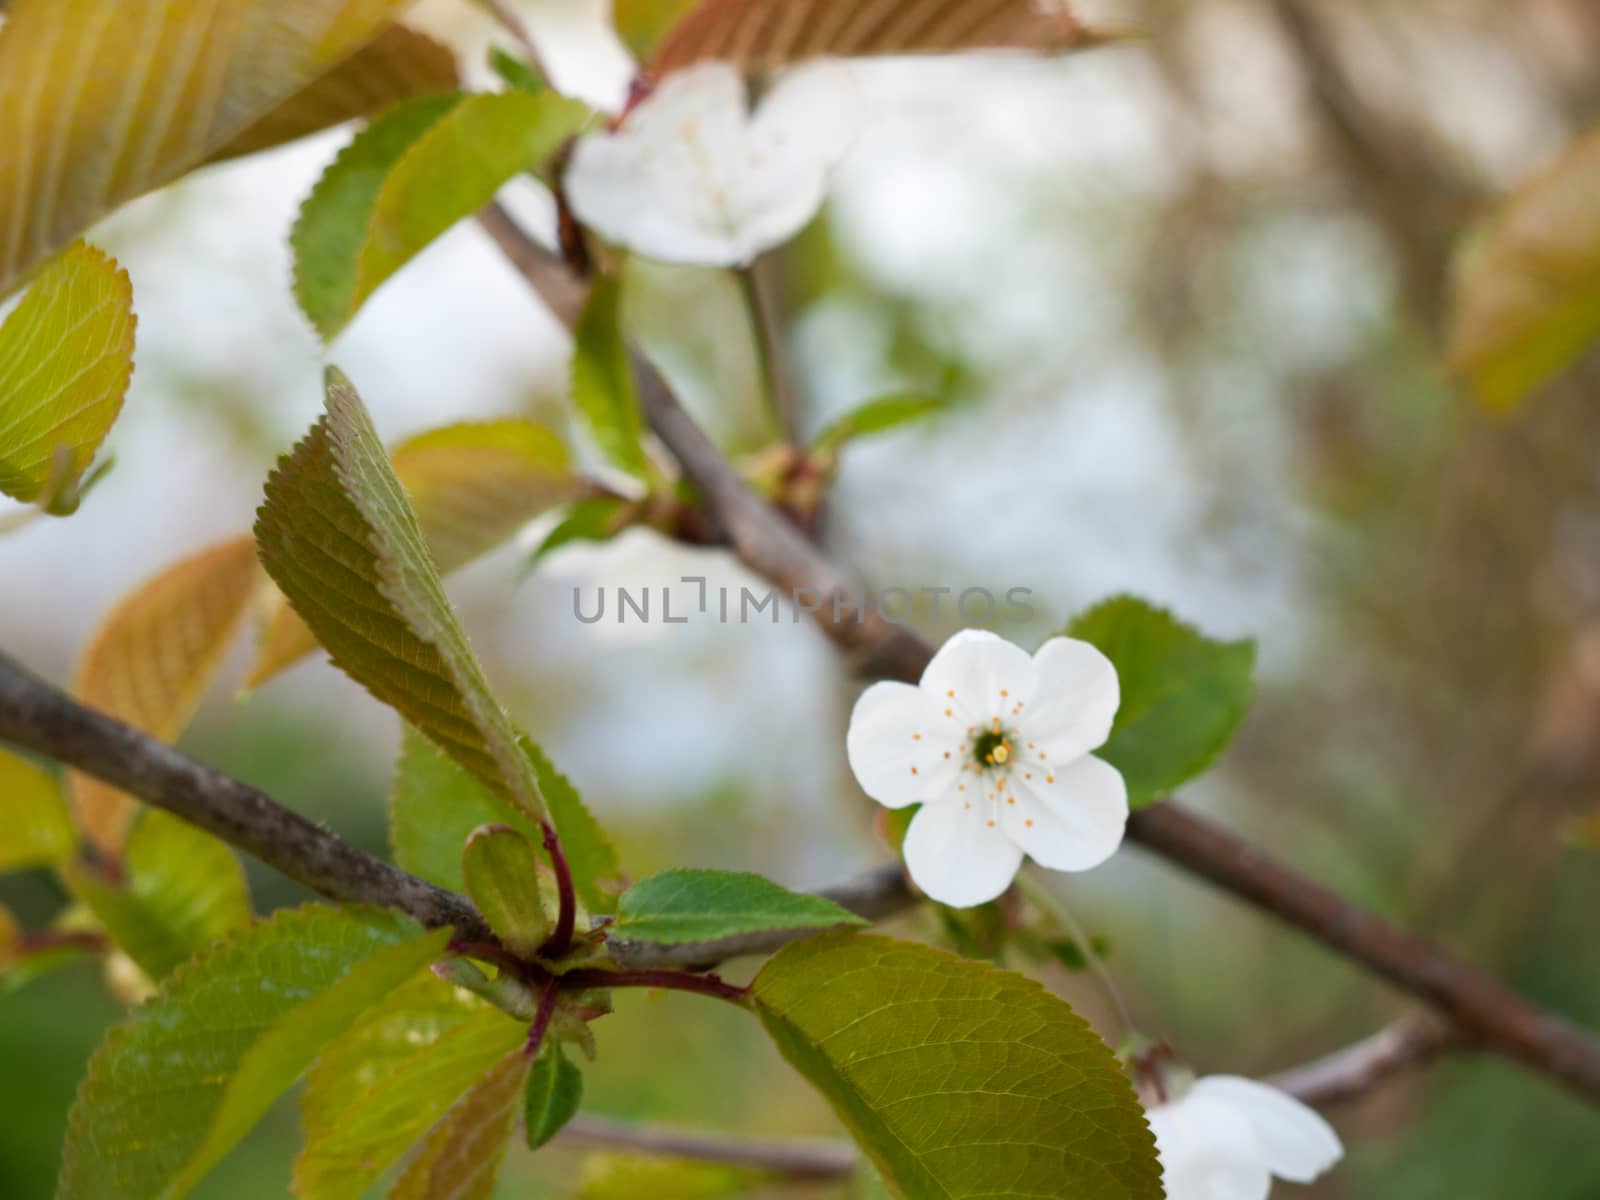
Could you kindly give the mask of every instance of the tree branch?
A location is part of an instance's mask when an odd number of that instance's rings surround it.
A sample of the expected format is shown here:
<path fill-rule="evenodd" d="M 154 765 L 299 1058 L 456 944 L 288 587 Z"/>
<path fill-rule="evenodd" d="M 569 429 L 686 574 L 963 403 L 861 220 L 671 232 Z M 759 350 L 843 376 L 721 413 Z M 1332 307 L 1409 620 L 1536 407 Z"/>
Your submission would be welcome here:
<path fill-rule="evenodd" d="M 752 1168 L 773 1172 L 798 1180 L 824 1180 L 848 1177 L 856 1170 L 859 1159 L 851 1143 L 842 1140 L 742 1138 L 658 1125 L 623 1122 L 595 1116 L 578 1116 L 563 1129 L 559 1140 L 570 1145 L 624 1149 L 637 1154 L 655 1155 Z"/>
<path fill-rule="evenodd" d="M 1326 1107 L 1356 1099 L 1407 1071 L 1421 1068 L 1438 1057 L 1462 1046 L 1459 1036 L 1435 1020 L 1417 1017 L 1401 1020 L 1360 1041 L 1325 1056 L 1268 1077 L 1265 1081 L 1316 1107 Z"/>
<path fill-rule="evenodd" d="M 464 941 L 495 941 L 482 917 L 465 898 L 440 888 L 369 855 L 247 785 L 192 760 L 172 748 L 112 718 L 86 708 L 0 652 L 0 739 L 83 771 L 207 831 L 330 899 L 401 908 L 428 927 L 451 926 Z"/>
<path fill-rule="evenodd" d="M 1414 936 L 1383 921 L 1170 800 L 1133 815 L 1128 837 L 1237 897 L 1277 917 L 1431 1005 L 1452 1024 L 1455 1035 L 1543 1072 L 1592 1100 L 1600 1100 L 1600 1044 L 1593 1036 L 1542 1010 L 1499 983 Z M 640 399 L 651 426 L 697 488 L 739 559 L 790 594 L 821 598 L 812 615 L 838 645 L 870 662 L 882 674 L 915 683 L 932 657 L 932 648 L 867 608 L 845 575 L 791 523 L 752 492 L 684 410 L 656 372 L 640 362 Z M 552 271 L 565 272 L 564 287 L 581 283 L 541 249 L 540 270 L 526 278 L 542 296 Z"/>
<path fill-rule="evenodd" d="M 1129 822 L 1129 838 L 1236 896 L 1276 916 L 1436 1008 L 1466 1039 L 1545 1073 L 1593 1100 L 1600 1100 L 1600 1042 L 1495 981 L 1301 875 L 1171 800 L 1139 811 Z M 720 519 L 737 554 L 745 564 L 790 591 L 854 595 L 838 570 L 788 522 L 753 494 L 658 380 L 640 394 L 652 426 Z M 870 654 L 884 673 L 914 683 L 933 655 L 932 648 L 887 621 L 847 620 L 825 603 L 812 614 L 827 633 L 848 650 Z"/>

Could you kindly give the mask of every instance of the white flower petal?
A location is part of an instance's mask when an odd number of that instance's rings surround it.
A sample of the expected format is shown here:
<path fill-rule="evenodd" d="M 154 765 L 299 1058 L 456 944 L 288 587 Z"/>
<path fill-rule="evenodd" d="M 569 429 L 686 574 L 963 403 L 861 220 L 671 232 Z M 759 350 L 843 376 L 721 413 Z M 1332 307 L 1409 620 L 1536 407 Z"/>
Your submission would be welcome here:
<path fill-rule="evenodd" d="M 1013 769 L 1010 778 L 1015 800 L 1001 805 L 1002 820 L 1007 835 L 1041 865 L 1054 870 L 1081 871 L 1099 865 L 1114 853 L 1122 841 L 1129 812 L 1126 788 L 1120 772 L 1097 757 L 1086 756 L 1061 767 L 1029 766 Z"/>
<path fill-rule="evenodd" d="M 1063 637 L 1048 640 L 1032 658 L 1037 677 L 1034 693 L 1021 718 L 1021 734 L 1046 752 L 1052 761 L 1065 762 L 1098 748 L 1107 741 L 1120 700 L 1119 682 L 1114 666 L 1100 651 L 1087 642 Z"/>
<path fill-rule="evenodd" d="M 904 858 L 914 883 L 936 901 L 954 907 L 972 907 L 995 899 L 1011 885 L 1022 860 L 1022 852 L 991 819 L 987 803 L 968 804 L 956 794 L 926 804 L 913 818 L 903 844 Z"/>
<path fill-rule="evenodd" d="M 745 140 L 745 87 L 738 73 L 726 64 L 708 63 L 670 76 L 631 112 L 619 131 L 593 134 L 579 141 L 564 179 L 567 198 L 578 218 L 602 236 L 642 255 L 666 261 L 730 265 L 738 260 L 739 244 L 734 220 L 720 200 L 728 185 L 725 177 Z"/>
<path fill-rule="evenodd" d="M 963 630 L 946 641 L 925 670 L 919 685 L 937 701 L 953 707 L 956 712 L 965 714 L 972 723 L 987 725 L 996 715 L 1007 721 L 1019 703 L 1026 704 L 1034 694 L 1036 673 L 1032 659 L 1016 645 L 985 630 Z"/>
<path fill-rule="evenodd" d="M 1249 1122 L 1230 1105 L 1191 1092 L 1173 1103 L 1152 1107 L 1147 1114 L 1163 1168 L 1163 1184 L 1167 1200 L 1265 1200 L 1271 1189 L 1271 1176 L 1261 1159 L 1261 1151 Z"/>
<path fill-rule="evenodd" d="M 706 63 L 671 75 L 629 114 L 617 132 L 592 135 L 579 143 L 565 179 L 566 193 L 577 217 L 604 237 L 642 255 L 663 261 L 735 267 L 793 236 L 813 217 L 823 203 L 828 174 L 848 149 L 859 123 L 840 74 L 799 72 L 781 82 L 752 122 L 742 76 L 728 63 Z"/>
<path fill-rule="evenodd" d="M 958 731 L 919 687 L 883 681 L 867 689 L 857 702 L 851 716 L 846 744 L 848 761 L 862 789 L 877 802 L 891 808 L 900 808 L 952 792 L 964 758 L 964 748 L 955 735 Z"/>
<path fill-rule="evenodd" d="M 1250 1122 L 1262 1152 L 1264 1164 L 1276 1176 L 1296 1183 L 1311 1182 L 1337 1162 L 1343 1155 L 1342 1143 L 1332 1127 L 1317 1112 L 1281 1090 L 1245 1077 L 1218 1075 L 1197 1079 L 1191 1094 L 1230 1104 Z"/>

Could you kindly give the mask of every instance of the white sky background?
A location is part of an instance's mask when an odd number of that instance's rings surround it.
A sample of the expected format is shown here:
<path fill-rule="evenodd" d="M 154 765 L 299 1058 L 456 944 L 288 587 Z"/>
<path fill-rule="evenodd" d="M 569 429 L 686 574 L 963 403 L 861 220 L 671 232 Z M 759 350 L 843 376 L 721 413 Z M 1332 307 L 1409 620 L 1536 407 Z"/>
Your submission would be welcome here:
<path fill-rule="evenodd" d="M 1112 591 L 1138 591 L 1222 636 L 1261 635 L 1268 670 L 1292 662 L 1304 565 L 1297 560 L 1277 365 L 1337 357 L 1385 312 L 1388 283 L 1364 229 L 1317 213 L 1261 225 L 1247 254 L 1240 352 L 1209 365 L 1204 396 L 1211 439 L 1232 445 L 1230 488 L 1249 505 L 1221 527 L 1207 519 L 1215 467 L 1184 432 L 1164 365 L 1129 333 L 1124 285 L 1145 240 L 1139 219 L 1198 163 L 1241 173 L 1293 173 L 1304 165 L 1301 126 L 1276 48 L 1229 5 L 1213 5 L 1196 33 L 1228 66 L 1203 75 L 1185 156 L 1147 51 L 1119 48 L 1054 62 L 996 59 L 875 66 L 862 72 L 873 119 L 836 184 L 831 218 L 844 244 L 883 290 L 918 298 L 989 380 L 984 405 L 851 451 L 830 509 L 836 551 L 873 585 L 1027 587 L 1051 624 Z M 561 393 L 566 370 L 564 337 L 473 224 L 461 225 L 385 287 L 326 354 L 292 304 L 286 238 L 297 207 L 346 133 L 214 170 L 127 208 L 95 236 L 131 270 L 139 319 L 136 376 L 111 442 L 118 464 L 75 517 L 41 522 L 0 542 L 0 643 L 52 678 L 66 680 L 78 649 L 117 597 L 178 556 L 248 527 L 273 453 L 287 449 L 319 412 L 321 365 L 334 360 L 354 379 L 388 440 L 449 421 L 518 412 Z M 676 548 L 637 533 L 610 547 L 567 551 L 518 588 L 516 550 L 501 553 L 450 581 L 480 651 L 513 707 L 603 812 L 663 804 L 730 783 L 773 812 L 850 814 L 841 829 L 866 827 L 843 761 L 843 724 L 856 688 L 810 626 L 653 626 L 647 639 L 573 620 L 570 588 L 669 583 L 688 572 L 753 583 L 720 554 Z M 820 419 L 884 387 L 879 321 L 860 307 L 825 302 L 802 320 L 795 349 Z M 381 759 L 393 748 L 394 719 L 320 662 L 274 682 L 237 714 L 281 704 L 326 715 Z M 1533 104 L 1501 103 L 1475 133 L 1459 122 L 1485 172 L 1512 176 L 1556 137 Z M 791 883 L 825 882 L 868 853 L 857 836 L 807 838 L 786 872 Z M 1440 95 L 1480 111 L 1474 78 L 1436 82 Z"/>

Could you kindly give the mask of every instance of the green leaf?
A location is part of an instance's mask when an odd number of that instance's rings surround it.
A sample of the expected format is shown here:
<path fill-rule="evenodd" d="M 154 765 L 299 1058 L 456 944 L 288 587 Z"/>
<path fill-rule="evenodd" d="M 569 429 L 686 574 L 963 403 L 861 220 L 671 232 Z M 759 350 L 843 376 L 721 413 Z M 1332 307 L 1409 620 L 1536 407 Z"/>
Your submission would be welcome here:
<path fill-rule="evenodd" d="M 309 907 L 281 913 L 236 935 L 173 974 L 159 997 L 110 1032 L 92 1057 L 71 1114 L 57 1196 L 61 1200 L 176 1200 L 236 1143 L 327 1044 L 365 1010 L 421 969 L 447 943 L 448 929 L 425 934 L 408 918 L 380 909 Z"/>
<path fill-rule="evenodd" d="M 57 777 L 43 767 L 6 750 L 0 748 L 0 872 L 60 863 L 74 852 L 76 837 Z"/>
<path fill-rule="evenodd" d="M 218 151 L 255 122 L 374 39 L 406 0 L 124 0 L 11 0 L 0 41 L 0 178 L 8 181 L 0 196 L 0 296 L 112 208 L 172 180 Z"/>
<path fill-rule="evenodd" d="M 520 958 L 533 958 L 550 935 L 550 924 L 541 895 L 538 860 L 531 842 L 522 834 L 504 825 L 483 825 L 468 837 L 463 854 L 463 873 L 468 893 L 502 944 Z"/>
<path fill-rule="evenodd" d="M 914 393 L 887 395 L 871 400 L 838 418 L 816 437 L 811 448 L 813 454 L 835 452 L 847 442 L 916 421 L 947 409 L 949 405 L 938 397 Z"/>
<path fill-rule="evenodd" d="M 503 1057 L 450 1111 L 430 1133 L 389 1194 L 391 1200 L 488 1200 L 515 1124 L 520 1101 L 531 1066 L 530 1056 L 520 1047 Z"/>
<path fill-rule="evenodd" d="M 342 374 L 329 368 L 326 414 L 270 477 L 255 529 L 263 565 L 340 668 L 412 723 L 501 797 L 535 821 L 543 817 L 543 804 L 515 727 L 495 698 L 443 589 L 418 523 L 361 400 Z"/>
<path fill-rule="evenodd" d="M 640 479 L 647 479 L 649 470 L 643 447 L 643 420 L 621 322 L 621 285 L 617 280 L 604 278 L 597 280 L 577 326 L 572 369 L 572 387 L 575 404 L 601 451 L 617 468 Z"/>
<path fill-rule="evenodd" d="M 208 159 L 217 162 L 269 150 L 351 121 L 374 118 L 388 108 L 420 96 L 452 91 L 459 85 L 454 51 L 406 25 L 394 24 L 383 30 L 370 44 L 260 118 Z"/>
<path fill-rule="evenodd" d="M 391 788 L 389 815 L 390 843 L 397 865 L 430 881 L 458 892 L 465 890 L 461 852 L 472 830 L 487 824 L 506 824 L 534 840 L 541 837 L 540 827 L 492 792 L 408 724 L 404 730 L 401 750 Z"/>
<path fill-rule="evenodd" d="M 537 844 L 542 844 L 542 829 L 455 764 L 428 741 L 407 728 L 391 792 L 390 841 L 397 862 L 406 869 L 444 887 L 463 891 L 462 848 L 473 830 L 485 824 L 507 824 Z M 560 774 L 532 741 L 524 737 L 520 743 L 561 840 L 578 896 L 592 914 L 613 912 L 621 871 L 613 845 L 588 810 L 570 781 Z"/>
<path fill-rule="evenodd" d="M 511 419 L 457 424 L 421 433 L 401 443 L 391 453 L 391 462 L 413 508 L 439 572 L 447 575 L 507 540 L 539 513 L 587 490 L 588 483 L 572 473 L 567 447 L 550 428 L 531 421 Z M 290 607 L 280 604 L 267 623 L 258 655 L 249 672 L 246 687 L 256 687 L 317 649 L 316 639 Z"/>
<path fill-rule="evenodd" d="M 54 514 L 74 512 L 83 480 L 120 409 L 132 374 L 135 327 L 131 283 L 114 259 L 80 241 L 66 250 L 40 274 L 19 305 L 0 326 L 0 491 L 24 502 L 36 502 Z M 0 71 L 0 131 L 3 127 L 7 77 Z M 13 192 L 0 188 L 0 215 Z M 0 37 L 0 63 L 4 62 L 8 27 Z M 0 164 L 8 154 L 0 135 Z M 0 235 L 0 261 L 5 261 L 4 238 Z"/>
<path fill-rule="evenodd" d="M 534 772 L 562 844 L 578 897 L 592 914 L 607 914 L 614 910 L 622 873 L 614 846 L 583 802 L 577 790 L 530 739 L 523 738 L 523 749 Z"/>
<path fill-rule="evenodd" d="M 425 539 L 442 573 L 450 573 L 506 541 L 538 514 L 583 495 L 591 485 L 573 471 L 568 447 L 552 429 L 531 420 L 505 420 L 457 424 L 421 433 L 399 444 L 391 453 L 391 462 L 417 515 Z"/>
<path fill-rule="evenodd" d="M 846 924 L 863 925 L 867 922 L 823 897 L 792 892 L 757 874 L 683 868 L 659 874 L 633 885 L 621 896 L 612 935 L 624 940 L 662 944 L 701 942 L 766 930 L 823 930 Z"/>
<path fill-rule="evenodd" d="M 498 77 L 511 87 L 535 94 L 548 90 L 544 81 L 528 63 L 497 46 L 491 46 L 489 52 L 489 65 Z"/>
<path fill-rule="evenodd" d="M 1135 1094 L 1112 1052 L 1066 1004 L 1027 978 L 921 945 L 841 931 L 792 944 L 772 958 L 753 984 L 756 1011 L 785 1058 L 822 1093 L 897 1196 L 917 1200 L 1004 1196 L 1092 1197 L 1096 1200 L 1159 1200 L 1163 1193 L 1153 1140 Z"/>
<path fill-rule="evenodd" d="M 1600 165 L 1599 128 L 1577 141 L 1555 165 L 1513 194 L 1479 245 L 1469 253 L 1459 279 L 1449 357 L 1452 367 L 1469 378 L 1486 406 L 1508 410 L 1576 359 L 1600 337 Z"/>
<path fill-rule="evenodd" d="M 600 496 L 576 501 L 568 507 L 565 517 L 550 531 L 529 558 L 527 566 L 530 570 L 548 555 L 565 545 L 581 541 L 604 542 L 615 536 L 626 523 L 618 520 L 618 515 L 632 503 L 623 497 Z"/>
<path fill-rule="evenodd" d="M 1206 637 L 1166 612 L 1134 597 L 1122 596 L 1103 602 L 1075 619 L 1067 629 L 1068 635 L 1095 644 L 1116 666 L 1121 690 L 1121 702 L 1108 743 L 1095 753 L 1123 773 L 1133 807 L 1149 804 L 1207 768 L 1230 742 L 1253 697 L 1254 641 L 1219 642 Z"/>
<path fill-rule="evenodd" d="M 330 167 L 305 203 L 291 239 L 296 265 L 295 293 L 305 313 L 326 340 L 336 335 L 380 286 L 452 225 L 480 209 L 511 177 L 546 163 L 591 115 L 584 105 L 547 91 L 538 95 L 515 89 L 509 92 L 420 99 L 386 114 L 361 133 Z"/>
<path fill-rule="evenodd" d="M 152 980 L 159 981 L 200 951 L 251 920 L 250 898 L 242 867 L 230 848 L 218 839 L 165 812 L 148 808 L 140 815 L 127 842 L 122 859 L 123 886 L 115 885 L 86 863 L 72 862 L 61 870 L 75 896 L 102 922 L 112 939 Z"/>
<path fill-rule="evenodd" d="M 391 170 L 424 133 L 461 102 L 459 93 L 423 96 L 391 108 L 358 132 L 325 171 L 302 206 L 290 236 L 294 267 L 293 291 L 302 310 L 325 338 L 334 335 L 346 320 L 357 285 L 361 251 L 376 201 Z"/>
<path fill-rule="evenodd" d="M 550 1045 L 540 1054 L 528 1078 L 524 1105 L 526 1142 L 530 1149 L 537 1149 L 548 1143 L 576 1115 L 582 1100 L 583 1082 L 581 1070 L 568 1060 L 558 1045 Z"/>
<path fill-rule="evenodd" d="M 399 989 L 332 1043 L 312 1071 L 301 1103 L 305 1145 L 294 1166 L 294 1193 L 303 1200 L 358 1200 L 494 1063 L 526 1042 L 526 1027 L 428 974 Z"/>

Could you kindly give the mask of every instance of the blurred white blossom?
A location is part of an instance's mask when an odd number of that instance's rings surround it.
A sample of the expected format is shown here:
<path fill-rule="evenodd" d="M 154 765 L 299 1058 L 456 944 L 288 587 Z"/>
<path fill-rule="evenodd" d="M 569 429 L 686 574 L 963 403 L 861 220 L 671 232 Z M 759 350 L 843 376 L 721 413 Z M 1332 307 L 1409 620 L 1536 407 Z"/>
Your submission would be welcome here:
<path fill-rule="evenodd" d="M 1319 1114 L 1283 1091 L 1244 1077 L 1217 1075 L 1197 1079 L 1169 1101 L 1148 1107 L 1148 1116 L 1162 1163 L 1168 1200 L 1262 1200 L 1269 1195 L 1274 1177 L 1297 1183 L 1309 1183 L 1335 1164 L 1344 1154 L 1338 1135 Z"/>
<path fill-rule="evenodd" d="M 743 79 L 733 66 L 709 62 L 669 76 L 624 119 L 616 131 L 591 134 L 578 144 L 565 180 L 566 194 L 578 219 L 606 239 L 646 257 L 666 262 L 739 266 L 797 234 L 822 207 L 831 171 L 852 145 L 860 120 L 860 94 L 847 64 L 824 61 L 787 73 L 751 114 Z"/>

